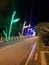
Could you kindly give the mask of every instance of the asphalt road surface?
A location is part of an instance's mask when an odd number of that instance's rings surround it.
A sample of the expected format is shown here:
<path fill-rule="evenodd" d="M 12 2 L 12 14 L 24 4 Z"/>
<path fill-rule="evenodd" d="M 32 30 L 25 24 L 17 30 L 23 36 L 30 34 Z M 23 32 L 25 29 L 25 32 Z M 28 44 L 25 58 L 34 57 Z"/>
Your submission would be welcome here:
<path fill-rule="evenodd" d="M 9 45 L 0 49 L 0 65 L 32 65 L 28 62 L 30 62 L 30 60 L 33 56 L 36 50 L 37 44 L 37 37 L 32 37 L 34 38 L 27 38 L 21 41 L 17 42 L 14 44 Z M 33 61 L 32 60 L 32 62 L 33 62 Z"/>

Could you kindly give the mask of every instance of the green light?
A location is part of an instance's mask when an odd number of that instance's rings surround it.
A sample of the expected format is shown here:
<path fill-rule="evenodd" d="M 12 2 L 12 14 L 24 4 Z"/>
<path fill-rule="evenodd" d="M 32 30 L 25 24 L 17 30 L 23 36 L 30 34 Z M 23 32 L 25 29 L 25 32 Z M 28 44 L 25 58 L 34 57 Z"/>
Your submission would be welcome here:
<path fill-rule="evenodd" d="M 17 23 L 20 19 L 21 18 L 14 19 L 14 17 L 16 13 L 16 12 L 15 10 L 12 16 L 10 26 L 8 38 L 10 41 L 10 38 L 12 26 L 13 23 Z"/>
<path fill-rule="evenodd" d="M 7 36 L 7 34 L 4 30 L 3 32 L 6 38 L 6 40 L 10 40 L 10 38 L 12 26 L 13 23 L 17 23 L 20 19 L 21 18 L 14 19 L 14 17 L 16 13 L 16 12 L 15 10 L 12 16 L 10 25 L 9 34 Z"/>
<path fill-rule="evenodd" d="M 14 20 L 13 23 L 17 22 L 21 19 L 18 18 Z"/>
<path fill-rule="evenodd" d="M 3 31 L 3 32 L 5 36 L 7 41 L 7 35 L 5 31 Z"/>

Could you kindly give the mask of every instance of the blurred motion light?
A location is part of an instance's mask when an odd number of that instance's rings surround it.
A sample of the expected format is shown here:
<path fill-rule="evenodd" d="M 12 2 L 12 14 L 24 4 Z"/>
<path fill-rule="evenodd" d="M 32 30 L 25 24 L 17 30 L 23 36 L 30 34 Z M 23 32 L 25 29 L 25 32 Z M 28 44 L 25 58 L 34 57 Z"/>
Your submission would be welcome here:
<path fill-rule="evenodd" d="M 19 18 L 15 19 L 14 18 L 14 17 L 16 13 L 16 11 L 14 11 L 14 12 L 11 19 L 10 27 L 9 32 L 8 39 L 10 39 L 10 37 L 12 26 L 13 23 L 17 23 L 20 19 Z"/>
<path fill-rule="evenodd" d="M 33 28 L 29 29 L 30 31 L 30 32 L 29 36 L 33 36 L 33 38 L 36 34 L 35 30 Z"/>

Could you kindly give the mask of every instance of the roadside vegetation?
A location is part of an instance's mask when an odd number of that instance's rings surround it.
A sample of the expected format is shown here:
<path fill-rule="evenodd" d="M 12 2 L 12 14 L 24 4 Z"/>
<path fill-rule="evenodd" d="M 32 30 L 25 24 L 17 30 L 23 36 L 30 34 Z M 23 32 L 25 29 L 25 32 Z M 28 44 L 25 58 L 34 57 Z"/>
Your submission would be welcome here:
<path fill-rule="evenodd" d="M 39 37 L 39 39 L 45 46 L 49 46 L 49 22 L 45 22 L 45 23 L 40 22 L 35 28 Z"/>

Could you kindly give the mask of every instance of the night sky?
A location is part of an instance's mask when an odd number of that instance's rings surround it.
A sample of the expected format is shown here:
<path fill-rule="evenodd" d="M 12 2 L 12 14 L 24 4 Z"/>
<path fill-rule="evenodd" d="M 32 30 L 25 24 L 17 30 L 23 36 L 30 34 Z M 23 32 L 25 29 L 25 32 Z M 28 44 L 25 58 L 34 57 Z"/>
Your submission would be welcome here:
<path fill-rule="evenodd" d="M 22 21 L 25 21 L 26 19 L 27 23 L 31 23 L 33 26 L 39 23 L 40 22 L 46 22 L 44 21 L 48 22 L 49 20 L 49 0 L 0 0 L 0 15 L 4 15 L 2 16 L 6 17 L 11 15 L 11 11 L 12 13 L 15 9 L 17 12 L 17 16 L 21 18 Z"/>

